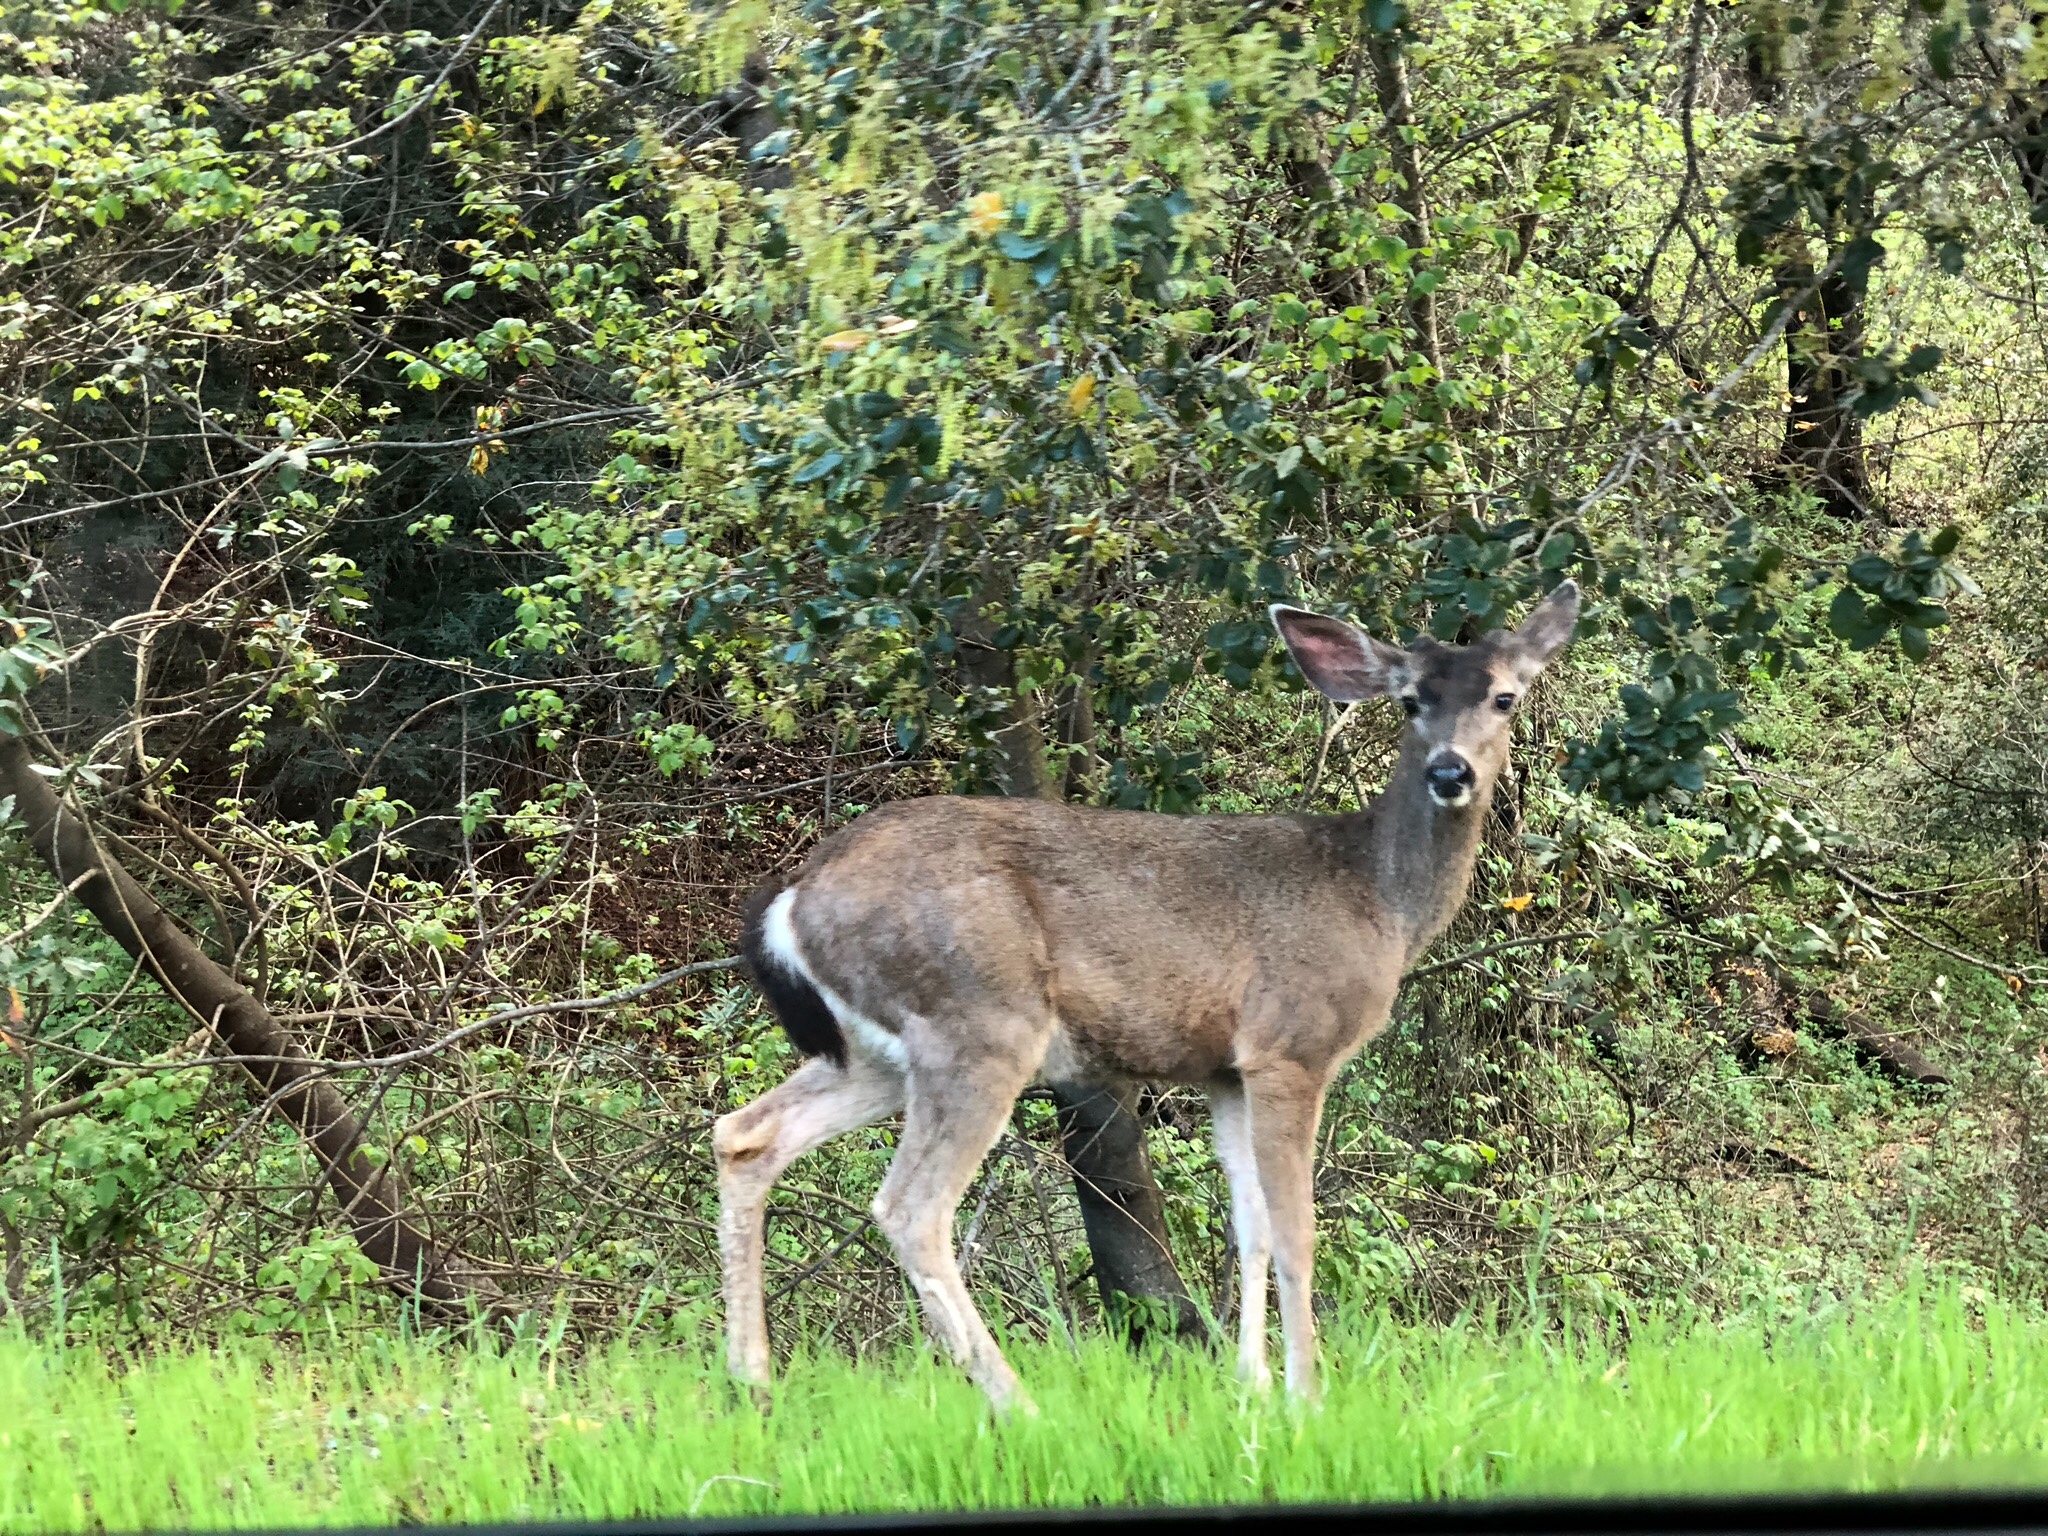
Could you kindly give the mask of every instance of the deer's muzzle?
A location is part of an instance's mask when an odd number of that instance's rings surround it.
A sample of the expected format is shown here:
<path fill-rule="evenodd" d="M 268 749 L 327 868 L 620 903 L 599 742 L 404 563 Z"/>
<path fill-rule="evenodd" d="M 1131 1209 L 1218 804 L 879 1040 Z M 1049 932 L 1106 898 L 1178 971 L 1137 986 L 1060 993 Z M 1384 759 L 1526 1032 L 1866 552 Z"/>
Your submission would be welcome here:
<path fill-rule="evenodd" d="M 1454 751 L 1444 750 L 1433 755 L 1425 766 L 1424 777 L 1429 793 L 1437 803 L 1449 807 L 1463 806 L 1471 800 L 1476 781 L 1476 772 L 1466 759 Z"/>

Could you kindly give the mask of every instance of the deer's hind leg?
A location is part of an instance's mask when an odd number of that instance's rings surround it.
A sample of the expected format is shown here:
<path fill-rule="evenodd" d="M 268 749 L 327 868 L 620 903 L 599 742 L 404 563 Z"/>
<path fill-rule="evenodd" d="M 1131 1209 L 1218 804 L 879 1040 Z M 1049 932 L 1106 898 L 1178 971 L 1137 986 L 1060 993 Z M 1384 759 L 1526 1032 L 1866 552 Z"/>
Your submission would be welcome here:
<path fill-rule="evenodd" d="M 975 1173 L 1007 1121 L 1017 1097 L 1036 1072 L 1052 1032 L 1049 1018 L 1041 1026 L 1018 1020 L 1015 1027 L 975 1033 L 977 1043 L 1000 1046 L 981 1055 L 932 1047 L 936 1040 L 911 1041 L 908 1095 L 900 1141 L 872 1210 L 916 1291 L 929 1328 L 999 1410 L 1036 1411 L 971 1300 L 957 1266 L 951 1238 L 957 1207 Z"/>
<path fill-rule="evenodd" d="M 821 1058 L 810 1058 L 774 1090 L 716 1121 L 713 1133 L 721 1199 L 719 1235 L 728 1330 L 728 1367 L 743 1381 L 766 1386 L 771 1374 L 763 1279 L 765 1204 L 772 1185 L 795 1158 L 839 1135 L 885 1118 L 903 1107 L 906 1091 L 902 1075 L 892 1065 L 853 1053 L 843 1067 Z"/>

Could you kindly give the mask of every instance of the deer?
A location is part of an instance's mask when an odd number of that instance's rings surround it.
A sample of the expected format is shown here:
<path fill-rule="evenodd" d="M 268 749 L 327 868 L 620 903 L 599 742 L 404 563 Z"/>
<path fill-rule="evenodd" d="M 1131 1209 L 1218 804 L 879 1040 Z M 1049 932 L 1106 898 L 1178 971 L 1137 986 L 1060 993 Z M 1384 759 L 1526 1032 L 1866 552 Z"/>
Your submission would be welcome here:
<path fill-rule="evenodd" d="M 762 1394 L 772 1381 L 763 1289 L 765 1207 L 771 1187 L 791 1161 L 835 1137 L 901 1113 L 901 1132 L 871 1213 L 910 1281 L 929 1331 L 1000 1411 L 1036 1411 L 966 1289 L 950 1242 L 958 1205 L 1027 1086 L 1131 1081 L 1196 1085 L 1207 1091 L 1240 1274 L 1238 1376 L 1266 1391 L 1268 1265 L 1277 1289 L 1289 1396 L 1318 1398 L 1311 1288 L 1314 1241 L 1313 1153 L 1325 1095 L 1340 1068 L 1387 1026 L 1402 977 L 1465 903 L 1494 786 L 1507 767 L 1516 706 L 1573 635 L 1581 601 L 1576 583 L 1564 581 L 1519 624 L 1463 645 L 1382 643 L 1351 622 L 1276 603 L 1269 617 L 1305 682 L 1337 704 L 1394 698 L 1407 716 L 1384 790 L 1352 814 L 1175 815 L 996 797 L 931 796 L 876 806 L 823 840 L 793 875 L 764 883 L 745 908 L 740 946 L 748 970 L 803 1060 L 782 1083 L 714 1124 L 729 1373 Z"/>

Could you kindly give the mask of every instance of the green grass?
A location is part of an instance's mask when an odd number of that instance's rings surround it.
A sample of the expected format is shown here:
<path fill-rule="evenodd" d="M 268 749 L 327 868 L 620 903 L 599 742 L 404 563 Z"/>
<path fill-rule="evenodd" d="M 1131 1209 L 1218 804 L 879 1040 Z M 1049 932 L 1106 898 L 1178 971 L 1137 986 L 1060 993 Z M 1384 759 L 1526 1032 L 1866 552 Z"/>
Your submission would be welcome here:
<path fill-rule="evenodd" d="M 1044 1410 L 1038 1419 L 993 1423 L 965 1382 L 922 1357 L 860 1367 L 835 1358 L 800 1361 L 785 1373 L 770 1415 L 739 1403 L 703 1356 L 621 1343 L 572 1360 L 530 1345 L 495 1351 L 394 1340 L 121 1357 L 0 1338 L 0 1528 L 11 1533 L 202 1526 L 425 1522 L 1043 1505 L 1426 1499 L 1447 1497 L 2048 1483 L 2048 1319 L 1999 1306 L 1910 1295 L 1770 1325 L 1637 1324 L 1628 1343 L 1552 1329 L 1421 1328 L 1365 1317 L 1334 1328 L 1326 1342 L 1327 1401 L 1307 1414 L 1242 1394 L 1215 1358 L 1194 1349 L 1132 1358 L 1105 1342 L 1018 1348 L 1013 1355 Z"/>

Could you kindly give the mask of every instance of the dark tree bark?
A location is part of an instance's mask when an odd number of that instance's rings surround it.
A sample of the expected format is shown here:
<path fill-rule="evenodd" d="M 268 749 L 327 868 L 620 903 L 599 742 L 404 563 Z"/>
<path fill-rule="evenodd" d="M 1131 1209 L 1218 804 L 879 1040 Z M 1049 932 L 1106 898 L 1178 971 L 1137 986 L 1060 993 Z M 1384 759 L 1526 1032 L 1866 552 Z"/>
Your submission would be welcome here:
<path fill-rule="evenodd" d="M 1863 293 L 1838 275 L 1825 281 L 1805 298 L 1786 330 L 1787 386 L 1791 401 L 1780 459 L 1786 478 L 1811 490 L 1831 514 L 1846 519 L 1863 517 L 1871 504 L 1862 422 L 1844 399 L 1852 383 L 1849 367 L 1865 350 Z M 1790 292 L 1808 288 L 1812 271 L 1794 269 L 1786 274 L 1785 285 Z"/>
<path fill-rule="evenodd" d="M 1059 716 L 1059 742 L 1064 755 L 1062 794 L 1068 800 L 1081 799 L 1089 792 L 1099 761 L 1096 745 L 1097 734 L 1090 679 L 1095 649 L 1091 643 L 1084 655 L 1067 701 Z"/>
<path fill-rule="evenodd" d="M 1948 1085 L 1950 1078 L 1902 1035 L 1885 1029 L 1860 1012 L 1844 1007 L 1825 994 L 1812 993 L 1803 1000 L 1808 1021 L 1819 1033 L 1849 1040 L 1861 1062 L 1899 1081 L 1922 1086 Z"/>
<path fill-rule="evenodd" d="M 1164 1316 L 1177 1336 L 1200 1332 L 1201 1317 L 1174 1263 L 1165 1224 L 1163 1195 L 1149 1166 L 1133 1087 L 1054 1083 L 1050 1087 L 1060 1127 L 1063 1156 L 1070 1167 L 1085 1226 L 1104 1314 L 1138 1338 Z M 993 644 L 989 627 L 978 619 L 961 634 L 960 666 L 970 686 L 998 691 L 1014 700 L 1010 723 L 994 733 L 991 777 L 1005 796 L 1058 800 L 1063 794 L 1047 770 L 1047 741 L 1042 714 L 1035 700 L 1017 698 L 1014 656 Z M 1084 716 L 1085 705 L 1069 706 L 1069 723 Z"/>
<path fill-rule="evenodd" d="M 763 54 L 757 51 L 747 55 L 739 81 L 713 101 L 715 129 L 734 140 L 741 157 L 749 166 L 745 176 L 750 185 L 763 191 L 784 189 L 790 180 L 787 165 L 774 160 L 761 165 L 751 161 L 752 151 L 779 128 L 781 122 L 773 104 L 774 79 Z"/>
<path fill-rule="evenodd" d="M 1777 103 L 1783 91 L 1782 55 L 1783 43 L 1775 23 L 1752 18 L 1743 35 L 1745 77 L 1753 101 L 1760 106 L 1771 106 Z"/>
<path fill-rule="evenodd" d="M 441 1315 L 465 1315 L 471 1303 L 494 1304 L 495 1291 L 478 1277 L 458 1273 L 406 1210 L 407 1195 L 396 1167 L 376 1165 L 366 1145 L 365 1128 L 330 1080 L 317 1075 L 317 1065 L 255 996 L 205 954 L 126 870 L 103 855 L 86 824 L 64 805 L 19 736 L 0 736 L 0 794 L 10 795 L 36 852 L 61 885 L 83 879 L 75 894 L 111 937 L 198 1020 L 210 1026 L 229 1052 L 248 1058 L 242 1065 L 255 1086 L 310 1143 L 362 1250 L 387 1276 Z"/>
<path fill-rule="evenodd" d="M 1864 295 L 1861 287 L 1837 274 L 1810 291 L 1815 272 L 1804 260 L 1793 260 L 1781 272 L 1781 293 L 1805 293 L 1785 332 L 1789 408 L 1778 465 L 1784 481 L 1810 489 L 1832 515 L 1847 520 L 1867 514 L 1871 499 L 1861 419 L 1843 401 L 1851 382 L 1849 365 L 1864 355 Z M 1782 37 L 1776 17 L 1752 14 L 1744 39 L 1747 72 L 1753 98 L 1762 106 L 1776 101 L 1783 85 Z"/>

